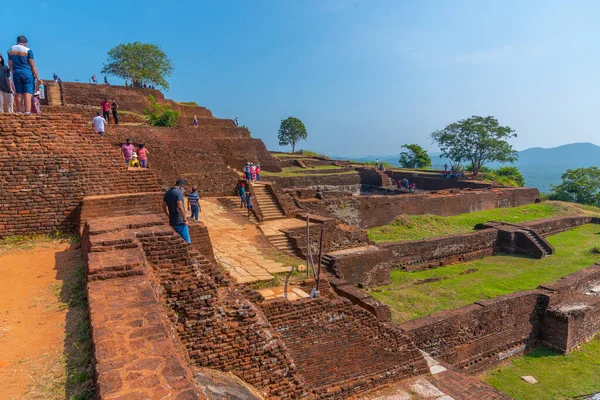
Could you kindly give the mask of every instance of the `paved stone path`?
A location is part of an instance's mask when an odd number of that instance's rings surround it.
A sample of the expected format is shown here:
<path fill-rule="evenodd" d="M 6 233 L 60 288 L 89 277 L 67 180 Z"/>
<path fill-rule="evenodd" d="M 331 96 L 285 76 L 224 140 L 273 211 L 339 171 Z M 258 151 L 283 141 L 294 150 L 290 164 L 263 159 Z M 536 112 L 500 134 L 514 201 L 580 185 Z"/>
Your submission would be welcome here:
<path fill-rule="evenodd" d="M 258 227 L 251 223 L 244 217 L 226 208 L 219 203 L 216 198 L 203 198 L 200 202 L 201 207 L 200 220 L 207 226 L 217 261 L 241 283 L 272 280 L 275 273 L 289 272 L 291 267 L 274 260 L 274 256 L 268 256 L 279 252 L 269 242 Z"/>

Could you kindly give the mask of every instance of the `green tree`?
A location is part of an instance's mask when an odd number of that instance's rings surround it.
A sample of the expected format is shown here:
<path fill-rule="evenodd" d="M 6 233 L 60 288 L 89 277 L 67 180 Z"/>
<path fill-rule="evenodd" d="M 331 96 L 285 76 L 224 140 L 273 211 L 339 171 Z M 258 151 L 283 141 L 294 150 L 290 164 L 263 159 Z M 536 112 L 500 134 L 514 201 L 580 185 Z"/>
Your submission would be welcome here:
<path fill-rule="evenodd" d="M 148 100 L 151 106 L 143 108 L 143 113 L 146 117 L 147 122 L 151 125 L 156 126 L 167 127 L 171 127 L 176 126 L 179 118 L 180 113 L 178 111 L 170 109 L 169 105 L 164 105 L 157 102 L 153 95 L 149 95 Z"/>
<path fill-rule="evenodd" d="M 107 62 L 103 66 L 102 73 L 109 74 L 130 80 L 132 84 L 152 84 L 163 88 L 168 89 L 169 85 L 165 78 L 171 76 L 173 68 L 173 64 L 161 48 L 156 45 L 147 43 L 135 42 L 133 43 L 121 44 L 109 50 Z"/>
<path fill-rule="evenodd" d="M 497 176 L 505 178 L 515 183 L 515 185 L 510 186 L 518 186 L 523 187 L 525 184 L 525 180 L 523 176 L 517 167 L 513 166 L 504 166 L 506 167 L 501 167 L 492 172 Z"/>
<path fill-rule="evenodd" d="M 502 162 L 515 162 L 518 158 L 518 154 L 506 140 L 517 136 L 513 129 L 507 126 L 501 126 L 495 118 L 491 116 L 485 117 L 473 116 L 446 126 L 443 130 L 439 130 L 431 134 L 432 139 L 436 142 L 442 152 L 441 157 L 445 157 L 456 163 L 465 161 L 470 163 L 474 175 L 476 176 L 484 164 L 495 161 Z"/>
<path fill-rule="evenodd" d="M 552 199 L 591 205 L 600 206 L 600 168 L 593 166 L 588 168 L 568 169 L 562 176 L 562 183 L 558 185 L 552 185 L 552 192 L 549 197 Z"/>
<path fill-rule="evenodd" d="M 302 140 L 306 140 L 307 136 L 307 132 L 305 127 L 303 123 L 300 119 L 293 117 L 289 117 L 281 122 L 278 134 L 279 145 L 283 146 L 288 145 L 292 145 L 292 153 L 296 152 L 295 151 L 295 147 L 298 141 Z"/>
<path fill-rule="evenodd" d="M 405 144 L 401 147 L 408 149 L 400 153 L 400 157 L 399 164 L 404 168 L 428 168 L 432 165 L 431 160 L 427 152 L 420 146 L 416 144 Z"/>

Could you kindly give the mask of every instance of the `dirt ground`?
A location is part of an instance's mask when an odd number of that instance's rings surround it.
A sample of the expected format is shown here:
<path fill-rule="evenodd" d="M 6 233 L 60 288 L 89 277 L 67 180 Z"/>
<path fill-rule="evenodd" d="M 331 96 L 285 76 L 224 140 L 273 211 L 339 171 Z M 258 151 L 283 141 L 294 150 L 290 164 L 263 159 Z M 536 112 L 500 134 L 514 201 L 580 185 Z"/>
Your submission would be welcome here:
<path fill-rule="evenodd" d="M 62 240 L 31 245 L 27 248 L 0 249 L 0 390 L 2 399 L 45 398 L 65 398 L 66 364 L 65 348 L 67 335 L 69 306 L 64 301 L 63 281 L 70 278 L 82 262 L 81 249 Z"/>

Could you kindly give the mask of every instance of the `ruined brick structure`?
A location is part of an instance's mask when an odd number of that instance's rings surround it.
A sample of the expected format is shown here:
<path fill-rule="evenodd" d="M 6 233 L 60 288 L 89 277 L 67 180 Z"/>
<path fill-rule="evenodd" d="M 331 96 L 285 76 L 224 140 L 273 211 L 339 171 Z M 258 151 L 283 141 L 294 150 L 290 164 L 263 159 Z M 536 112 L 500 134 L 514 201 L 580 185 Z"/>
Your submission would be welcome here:
<path fill-rule="evenodd" d="M 400 215 L 418 215 L 429 214 L 447 216 L 502 207 L 512 207 L 530 204 L 539 200 L 539 193 L 537 189 L 531 188 L 493 188 L 495 189 L 471 190 L 458 190 L 423 193 L 413 193 L 395 196 L 380 195 L 343 197 L 339 198 L 325 198 L 325 200 L 310 199 L 304 200 L 297 197 L 296 201 L 299 206 L 309 212 L 331 217 L 338 219 L 346 223 L 364 228 L 369 228 L 384 225 L 392 221 Z"/>
<path fill-rule="evenodd" d="M 150 170 L 130 170 L 125 166 L 119 150 L 89 132 L 89 121 L 84 121 L 81 116 L 72 114 L 57 114 L 22 117 L 4 114 L 0 118 L 0 180 L 2 188 L 0 192 L 0 237 L 11 235 L 53 232 L 57 230 L 74 231 L 79 227 L 79 209 L 84 196 L 155 191 L 159 186 L 155 175 Z"/>

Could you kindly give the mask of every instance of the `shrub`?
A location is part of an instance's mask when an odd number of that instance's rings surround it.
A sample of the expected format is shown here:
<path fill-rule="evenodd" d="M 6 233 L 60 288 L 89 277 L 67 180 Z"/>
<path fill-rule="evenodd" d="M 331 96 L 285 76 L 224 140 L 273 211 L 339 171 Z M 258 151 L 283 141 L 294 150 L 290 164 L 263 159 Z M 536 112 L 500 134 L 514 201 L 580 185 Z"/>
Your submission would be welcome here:
<path fill-rule="evenodd" d="M 172 109 L 167 105 L 159 104 L 153 96 L 149 94 L 148 99 L 150 103 L 150 107 L 143 107 L 143 113 L 146 117 L 147 121 L 150 125 L 164 127 L 172 127 L 176 126 L 180 115 L 178 111 Z"/>

